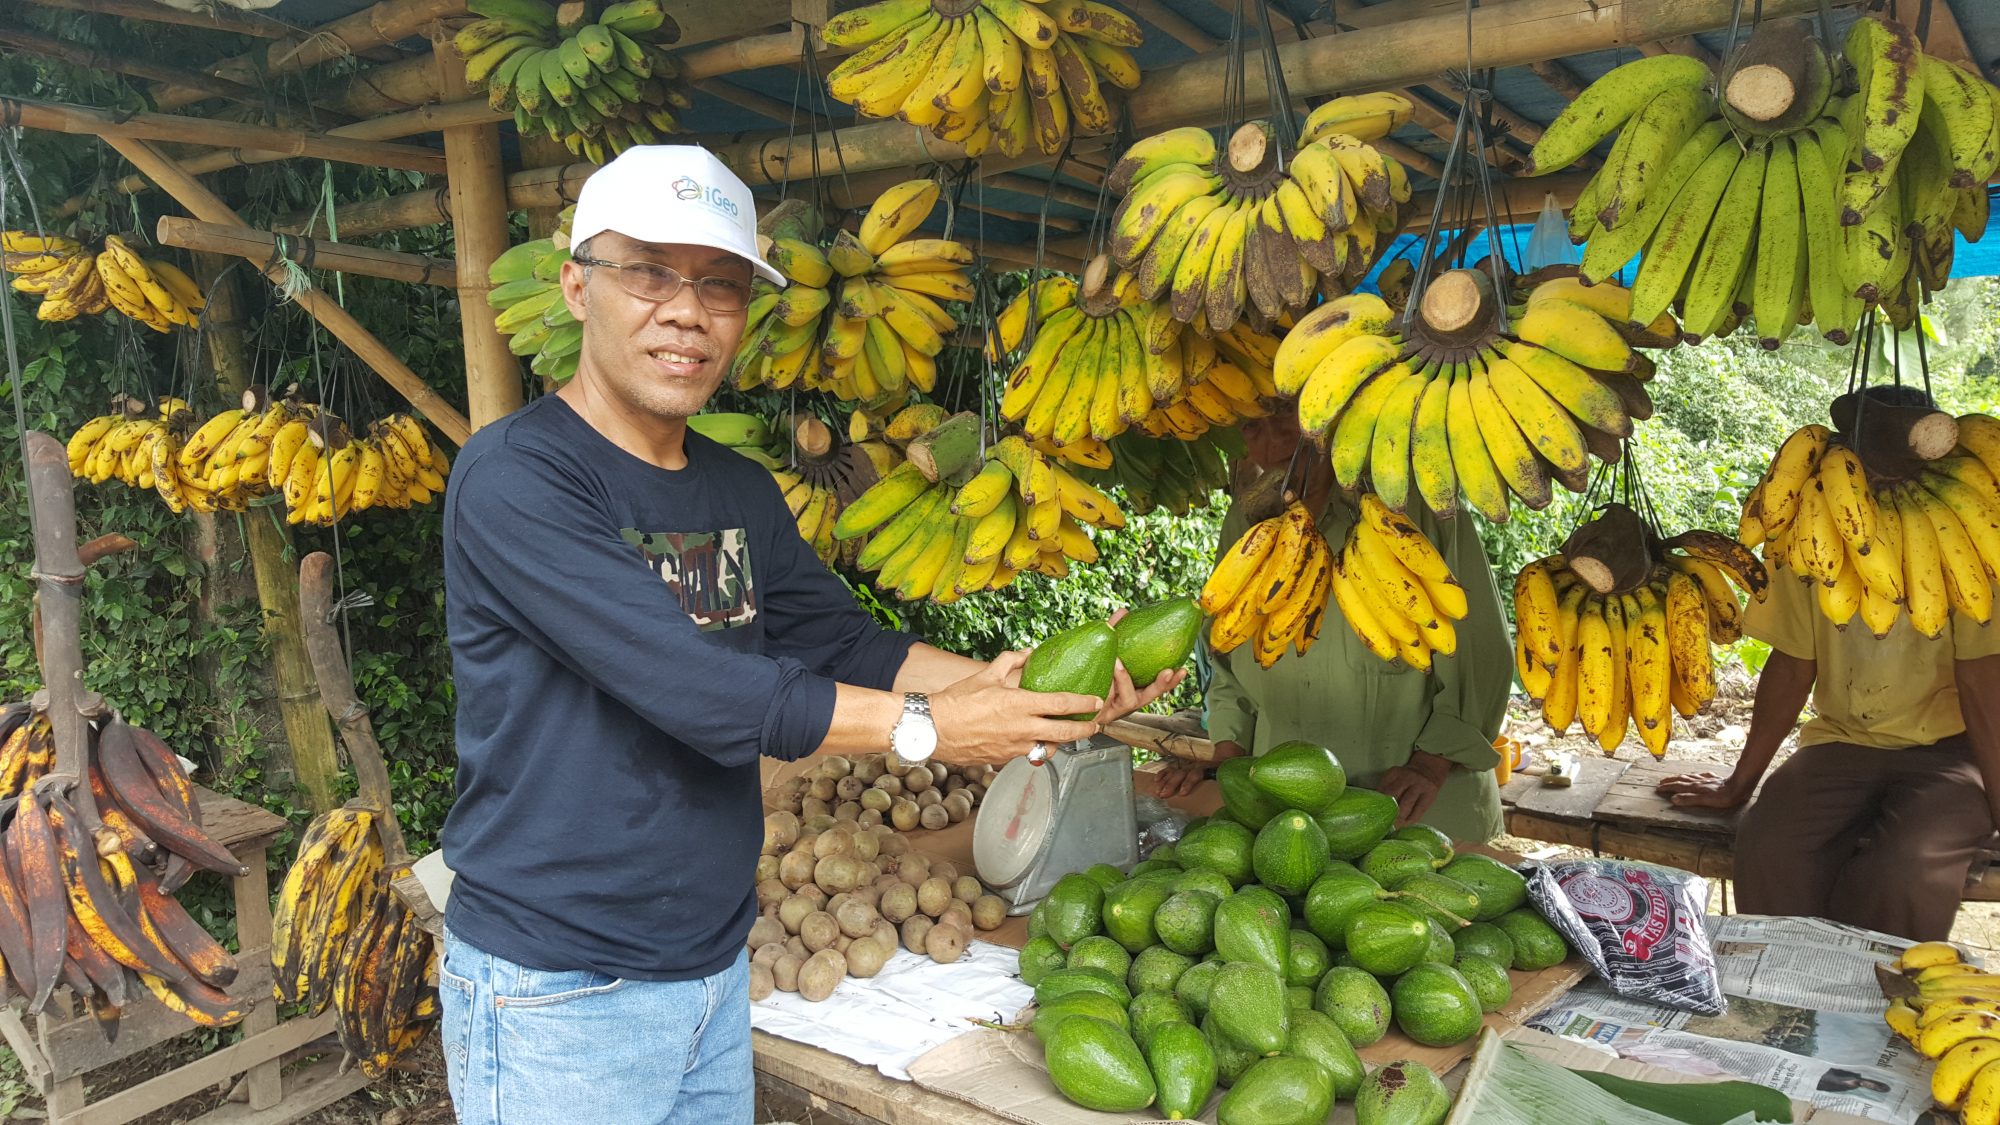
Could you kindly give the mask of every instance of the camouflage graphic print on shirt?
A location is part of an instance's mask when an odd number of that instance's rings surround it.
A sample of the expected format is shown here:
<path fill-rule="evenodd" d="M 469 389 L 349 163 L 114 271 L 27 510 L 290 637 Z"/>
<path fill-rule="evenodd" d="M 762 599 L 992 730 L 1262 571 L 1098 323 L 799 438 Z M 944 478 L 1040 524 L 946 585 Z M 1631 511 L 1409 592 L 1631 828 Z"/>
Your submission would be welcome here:
<path fill-rule="evenodd" d="M 643 533 L 630 528 L 620 531 L 624 539 L 644 552 L 649 568 L 658 573 L 694 623 L 704 631 L 733 628 L 755 621 L 757 608 L 747 535 L 742 528 L 707 532 L 665 532 Z"/>

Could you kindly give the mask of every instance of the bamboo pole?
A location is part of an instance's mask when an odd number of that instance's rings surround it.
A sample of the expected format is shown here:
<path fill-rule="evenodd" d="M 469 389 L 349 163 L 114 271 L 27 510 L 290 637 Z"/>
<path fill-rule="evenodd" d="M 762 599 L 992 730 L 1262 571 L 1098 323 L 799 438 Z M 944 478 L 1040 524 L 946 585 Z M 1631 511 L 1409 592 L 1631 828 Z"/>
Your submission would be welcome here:
<path fill-rule="evenodd" d="M 156 225 L 155 242 L 192 251 L 227 255 L 260 264 L 272 259 L 274 248 L 295 261 L 309 262 L 311 267 L 371 277 L 451 288 L 456 287 L 456 264 L 453 260 L 340 243 L 288 237 L 286 246 L 279 248 L 277 235 L 255 229 L 215 224 L 178 216 L 162 216 Z"/>
<path fill-rule="evenodd" d="M 331 60 L 355 55 L 411 37 L 436 20 L 464 13 L 464 0 L 383 0 L 369 7 L 303 33 L 276 40 L 244 55 L 204 68 L 210 74 L 260 74 L 268 76 L 306 69 Z M 164 112 L 202 100 L 202 92 L 175 85 L 153 86 L 149 92 L 156 107 Z"/>
<path fill-rule="evenodd" d="M 471 432 L 465 416 L 445 401 L 359 322 L 317 288 L 308 284 L 292 298 L 396 390 L 438 430 L 455 443 L 462 445 Z M 241 227 L 245 225 L 239 216 L 206 187 L 147 141 L 111 136 L 105 141 L 190 211 L 204 221 Z M 265 273 L 276 284 L 287 279 L 280 266 Z"/>
<path fill-rule="evenodd" d="M 509 247 L 508 206 L 497 125 L 468 125 L 443 131 L 448 168 L 447 178 L 458 272 L 457 281 L 470 424 L 475 430 L 522 407 L 525 398 L 520 364 L 489 313 L 490 264 Z M 462 64 L 446 37 L 434 39 L 433 54 L 438 67 L 440 86 L 448 99 L 467 95 Z"/>
<path fill-rule="evenodd" d="M 279 720 L 284 733 L 285 751 L 274 774 L 300 786 L 315 814 L 327 812 L 339 803 L 337 783 L 340 771 L 331 729 L 318 705 L 294 588 L 293 544 L 289 528 L 264 509 L 253 509 L 240 521 L 256 590 L 263 636 L 270 646 Z M 202 269 L 209 305 L 204 312 L 204 329 L 217 386 L 225 397 L 240 396 L 252 380 L 242 293 L 234 276 L 217 277 Z M 197 257 L 198 265 L 213 258 Z"/>
<path fill-rule="evenodd" d="M 260 38 L 279 39 L 300 34 L 298 30 L 285 22 L 257 13 L 218 6 L 212 12 L 184 11 L 148 0 L 26 0 L 30 3 L 47 8 L 114 16 L 128 19 L 255 36 Z"/>
<path fill-rule="evenodd" d="M 0 27 L 0 44 L 46 58 L 93 70 L 107 71 L 156 82 L 173 82 L 204 91 L 207 96 L 226 99 L 254 106 L 264 106 L 265 100 L 260 91 L 229 80 L 197 74 L 129 55 L 113 55 L 29 31 Z"/>
<path fill-rule="evenodd" d="M 442 154 L 418 146 L 356 140 L 333 135 L 166 114 L 140 112 L 127 116 L 82 106 L 0 97 L 0 115 L 10 122 L 37 129 L 79 135 L 142 141 L 170 141 L 222 147 L 238 147 L 373 166 L 428 172 L 443 172 L 446 166 Z"/>
<path fill-rule="evenodd" d="M 83 565 L 78 552 L 73 486 L 63 442 L 36 430 L 25 434 L 29 502 L 33 515 L 33 571 L 38 619 L 44 623 L 45 646 L 40 654 L 44 687 L 37 704 L 45 699 L 56 747 L 54 773 L 81 780 L 88 763 L 88 721 L 104 714 L 103 699 L 84 685 L 81 640 Z"/>

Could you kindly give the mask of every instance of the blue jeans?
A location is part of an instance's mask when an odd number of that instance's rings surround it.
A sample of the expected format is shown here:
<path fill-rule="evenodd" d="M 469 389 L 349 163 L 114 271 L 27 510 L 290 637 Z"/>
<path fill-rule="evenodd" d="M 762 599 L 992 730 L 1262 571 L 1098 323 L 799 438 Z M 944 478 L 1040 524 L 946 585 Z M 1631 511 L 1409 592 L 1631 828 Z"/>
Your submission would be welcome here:
<path fill-rule="evenodd" d="M 451 1096 L 460 1125 L 748 1125 L 753 1119 L 754 1095 L 746 954 L 730 967 L 707 978 L 675 982 L 628 981 L 593 971 L 546 971 L 524 967 L 483 952 L 447 932 L 439 971 L 443 1044 Z"/>

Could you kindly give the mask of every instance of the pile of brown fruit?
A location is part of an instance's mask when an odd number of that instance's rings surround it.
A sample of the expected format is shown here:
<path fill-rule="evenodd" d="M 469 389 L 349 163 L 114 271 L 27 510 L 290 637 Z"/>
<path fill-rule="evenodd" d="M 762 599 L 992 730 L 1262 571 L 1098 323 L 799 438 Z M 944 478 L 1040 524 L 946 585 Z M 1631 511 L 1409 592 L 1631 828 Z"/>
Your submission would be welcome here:
<path fill-rule="evenodd" d="M 888 824 L 896 831 L 937 830 L 964 820 L 977 805 L 997 772 L 993 767 L 975 767 L 969 770 L 940 762 L 906 763 L 890 754 L 874 754 L 851 758 L 831 755 L 806 772 L 779 785 L 769 796 L 770 807 L 794 813 L 810 826 L 820 818 L 866 827 Z"/>

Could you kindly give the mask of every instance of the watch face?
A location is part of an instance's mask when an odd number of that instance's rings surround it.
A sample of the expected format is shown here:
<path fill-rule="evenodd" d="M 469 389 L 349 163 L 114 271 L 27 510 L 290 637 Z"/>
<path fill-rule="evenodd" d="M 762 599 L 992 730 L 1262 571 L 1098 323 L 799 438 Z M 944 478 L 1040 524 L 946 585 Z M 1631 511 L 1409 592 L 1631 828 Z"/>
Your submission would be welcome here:
<path fill-rule="evenodd" d="M 906 716 L 893 730 L 892 747 L 896 755 L 907 761 L 914 762 L 928 759 L 934 751 L 937 743 L 936 729 L 931 723 Z"/>

